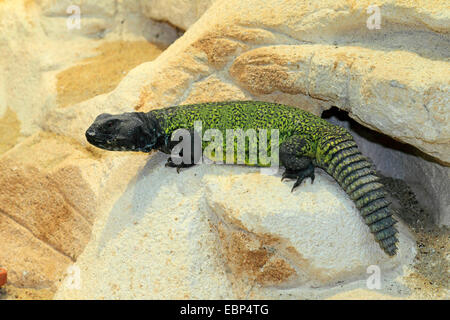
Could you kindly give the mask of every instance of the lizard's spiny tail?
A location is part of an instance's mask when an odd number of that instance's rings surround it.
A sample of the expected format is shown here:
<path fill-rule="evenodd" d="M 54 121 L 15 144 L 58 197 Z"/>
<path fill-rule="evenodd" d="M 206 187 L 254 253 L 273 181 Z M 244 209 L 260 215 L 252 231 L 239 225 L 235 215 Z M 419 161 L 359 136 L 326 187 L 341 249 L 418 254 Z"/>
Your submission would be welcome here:
<path fill-rule="evenodd" d="M 322 144 L 323 156 L 320 162 L 322 167 L 332 176 L 333 176 L 354 202 L 359 210 L 362 217 L 382 249 L 390 256 L 396 255 L 397 249 L 397 244 L 398 240 L 396 235 L 397 231 L 394 225 L 396 221 L 392 216 L 392 211 L 389 207 L 390 203 L 386 198 L 386 192 L 384 188 L 372 167 L 371 163 L 360 153 L 355 142 L 350 134 L 342 134 L 324 140 Z"/>

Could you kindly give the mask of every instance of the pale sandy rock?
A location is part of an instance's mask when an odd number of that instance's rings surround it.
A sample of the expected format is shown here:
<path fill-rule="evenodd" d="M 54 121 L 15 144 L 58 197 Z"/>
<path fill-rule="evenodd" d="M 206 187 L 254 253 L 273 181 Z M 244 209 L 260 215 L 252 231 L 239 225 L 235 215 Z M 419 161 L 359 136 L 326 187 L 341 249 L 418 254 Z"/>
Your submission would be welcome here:
<path fill-rule="evenodd" d="M 193 298 L 225 298 L 231 294 L 231 288 L 227 283 L 225 271 L 218 260 L 216 237 L 209 224 L 207 215 L 198 214 L 202 203 L 202 179 L 194 176 L 205 173 L 200 166 L 182 176 L 164 167 L 165 157 L 159 155 L 153 157 L 146 166 L 139 170 L 135 181 L 128 188 L 118 200 L 109 203 L 109 210 L 99 217 L 93 231 L 93 237 L 75 266 L 81 270 L 81 287 L 77 289 L 61 286 L 55 298 L 66 298 L 71 297 L 80 299 L 91 298 L 176 298 L 180 299 Z"/>
<path fill-rule="evenodd" d="M 83 61 L 84 59 L 98 55 L 96 48 L 107 42 L 116 41 L 151 41 L 165 48 L 180 35 L 172 26 L 151 20 L 139 12 L 139 2 L 95 1 L 12 1 L 0 1 L 0 72 L 0 118 L 9 109 L 16 114 L 20 124 L 20 136 L 28 136 L 39 130 L 47 115 L 57 108 L 56 78 L 58 73 Z M 71 15 L 66 9 L 72 5 L 80 7 L 81 28 L 68 28 L 67 23 Z"/>
<path fill-rule="evenodd" d="M 38 130 L 38 124 L 48 110 L 47 102 L 51 101 L 51 82 L 43 73 L 43 66 L 35 60 L 36 55 L 45 55 L 45 50 L 49 50 L 44 43 L 38 40 L 45 38 L 43 31 L 37 26 L 38 7 L 32 2 L 14 1 L 0 2 L 0 69 L 2 74 L 0 88 L 0 117 L 10 108 L 16 114 L 21 124 L 21 134 L 28 135 Z"/>
<path fill-rule="evenodd" d="M 149 39 L 165 48 L 180 35 L 175 29 L 167 24 L 153 21 L 139 13 L 139 2 L 125 4 L 112 1 L 0 1 L 0 113 L 1 189 L 0 196 L 2 203 L 0 210 L 0 264 L 9 270 L 9 284 L 17 287 L 54 289 L 55 284 L 63 277 L 67 267 L 79 256 L 91 235 L 91 226 L 102 206 L 111 197 L 117 196 L 129 181 L 139 163 L 146 155 L 111 157 L 86 146 L 84 138 L 85 127 L 91 118 L 82 123 L 72 118 L 78 125 L 70 136 L 67 118 L 61 120 L 61 136 L 41 132 L 44 120 L 58 107 L 57 76 L 76 64 L 99 55 L 97 48 L 102 45 L 121 43 L 139 44 Z M 81 29 L 68 29 L 67 24 L 70 13 L 66 11 L 72 4 L 81 8 Z M 120 67 L 119 62 L 114 67 L 108 66 L 108 72 Z M 130 49 L 129 57 L 132 62 L 135 57 Z"/>
<path fill-rule="evenodd" d="M 61 1 L 43 0 L 38 2 L 39 7 L 41 11 L 40 23 L 45 32 L 48 37 L 69 40 L 79 36 L 101 39 L 102 38 L 115 37 L 124 38 L 124 34 L 128 40 L 135 38 L 142 39 L 142 36 L 154 43 L 162 44 L 167 46 L 171 43 L 180 35 L 178 31 L 167 23 L 155 21 L 145 15 L 145 10 L 141 7 L 146 4 L 139 1 L 114 1 L 110 0 L 100 1 L 91 0 L 77 1 Z M 79 16 L 80 28 L 75 27 L 75 19 Z"/>
<path fill-rule="evenodd" d="M 70 6 L 78 6 L 81 10 L 81 14 L 100 17 L 113 17 L 116 12 L 117 8 L 117 1 L 113 0 L 102 0 L 100 1 L 90 0 L 38 0 L 37 3 L 41 9 L 43 14 L 47 16 L 66 16 L 70 13 L 67 12 Z"/>
<path fill-rule="evenodd" d="M 20 122 L 17 118 L 17 115 L 9 108 L 7 108 L 4 114 L 0 118 L 0 154 L 1 154 L 10 149 L 22 138 L 20 135 Z"/>
<path fill-rule="evenodd" d="M 365 280 L 367 265 L 378 264 L 387 278 L 400 272 L 401 265 L 410 263 L 415 251 L 415 243 L 400 226 L 400 253 L 395 259 L 388 258 L 378 247 L 368 229 L 362 222 L 355 208 L 333 181 L 319 173 L 315 185 L 306 183 L 294 193 L 290 192 L 291 183 L 280 182 L 280 176 L 262 175 L 258 169 L 233 166 L 203 165 L 184 170 L 180 174 L 164 166 L 167 156 L 158 153 L 139 171 L 136 179 L 117 201 L 110 204 L 110 210 L 99 217 L 93 229 L 94 236 L 78 259 L 75 265 L 80 271 L 82 285 L 77 289 L 60 286 L 55 298 L 62 299 L 132 298 L 169 299 L 186 298 L 203 299 L 280 297 L 288 287 L 294 298 L 311 297 L 311 285 L 321 286 L 341 281 Z"/>
<path fill-rule="evenodd" d="M 152 0 L 148 1 L 141 1 L 141 11 L 147 16 L 153 19 L 160 21 L 160 20 L 167 21 L 176 26 L 182 29 L 187 30 L 191 25 L 197 21 L 200 17 L 215 0 L 162 0 Z"/>
<path fill-rule="evenodd" d="M 266 47 L 249 51 L 239 56 L 230 68 L 230 73 L 241 85 L 254 94 L 265 94 L 280 91 L 290 94 L 298 94 L 307 95 L 320 100 L 325 100 L 342 109 L 350 112 L 351 116 L 365 125 L 399 140 L 409 143 L 430 154 L 447 162 L 450 160 L 450 127 L 446 124 L 450 123 L 450 103 L 449 99 L 450 83 L 450 66 L 448 62 L 425 59 L 415 54 L 394 52 L 385 52 L 362 48 L 340 47 L 325 45 L 308 45 L 292 46 Z"/>
<path fill-rule="evenodd" d="M 70 1 L 66 0 L 60 1 L 53 1 L 43 0 L 37 2 L 41 11 L 42 17 L 42 27 L 48 36 L 62 36 L 66 38 L 82 35 L 95 37 L 114 27 L 114 17 L 117 11 L 117 2 L 112 0 L 92 1 Z M 79 28 L 77 27 L 78 23 L 76 19 L 79 19 Z"/>
<path fill-rule="evenodd" d="M 72 166 L 64 166 L 50 173 L 43 166 L 21 163 L 21 154 L 7 155 L 1 159 L 0 165 L 2 172 L 0 184 L 2 190 L 0 197 L 2 204 L 0 208 L 0 219 L 2 226 L 0 230 L 0 258 L 2 265 L 10 271 L 9 283 L 15 286 L 46 288 L 52 287 L 58 279 L 62 278 L 64 270 L 80 253 L 89 239 L 95 204 L 92 200 L 92 193 L 81 178 L 80 169 Z M 81 201 L 83 198 L 92 203 L 87 209 Z M 58 158 L 52 160 L 58 162 Z"/>
<path fill-rule="evenodd" d="M 403 299 L 405 298 L 397 297 L 393 296 L 377 292 L 378 291 L 363 289 L 356 289 L 351 291 L 339 293 L 330 297 L 326 298 L 329 300 L 396 300 Z"/>
<path fill-rule="evenodd" d="M 220 177 L 207 177 L 207 195 L 206 200 L 210 211 L 216 215 L 220 227 L 219 232 L 225 260 L 238 275 L 245 276 L 262 285 L 275 285 L 291 287 L 307 284 L 313 286 L 329 285 L 355 278 L 364 278 L 368 265 L 377 265 L 385 269 L 390 269 L 414 257 L 414 241 L 401 234 L 399 255 L 393 259 L 388 257 L 376 244 L 352 202 L 332 179 L 324 175 L 318 175 L 318 182 L 311 185 L 308 181 L 304 182 L 298 192 L 290 193 L 290 184 L 280 182 L 277 177 L 255 173 Z M 252 260 L 260 265 L 253 267 Z"/>
<path fill-rule="evenodd" d="M 97 210 L 101 210 L 102 203 L 105 192 L 109 192 L 108 196 L 115 196 L 119 187 L 127 184 L 127 174 L 137 166 L 123 158 L 115 158 L 114 163 L 110 157 L 94 150 L 89 151 L 66 137 L 43 133 L 36 133 L 4 154 L 0 160 L 0 224 L 0 259 L 2 266 L 10 270 L 9 283 L 15 286 L 41 288 L 54 288 L 56 282 L 63 277 L 65 269 L 74 261 L 83 250 L 91 235 L 91 228 L 97 214 Z M 121 166 L 125 166 L 115 174 L 108 172 Z"/>
<path fill-rule="evenodd" d="M 189 96 L 186 98 L 185 103 L 196 103 L 199 101 L 223 101 L 228 99 L 231 97 L 235 97 L 236 100 L 249 100 L 250 96 L 245 93 L 236 85 L 232 83 L 228 83 L 223 81 L 216 75 L 212 75 L 204 79 L 193 84 L 192 89 L 189 93 Z"/>
<path fill-rule="evenodd" d="M 29 230 L 39 239 L 47 243 L 56 250 L 73 259 L 81 252 L 90 235 L 90 226 L 94 221 L 95 206 L 93 193 L 83 180 L 80 168 L 68 163 L 61 165 L 67 158 L 87 157 L 86 152 L 74 150 L 72 146 L 61 140 L 36 135 L 31 137 L 5 154 L 1 159 L 2 171 L 2 179 L 1 208 L 2 212 Z M 79 200 L 83 199 L 93 204 L 88 206 Z"/>
<path fill-rule="evenodd" d="M 49 245 L 36 238 L 32 232 L 9 217 L 2 212 L 0 214 L 0 257 L 1 265 L 8 270 L 8 283 L 17 287 L 40 288 L 54 288 L 55 283 L 63 279 L 65 270 L 73 261 L 68 257 L 57 251 Z M 20 256 L 27 257 L 24 259 L 19 259 Z"/>

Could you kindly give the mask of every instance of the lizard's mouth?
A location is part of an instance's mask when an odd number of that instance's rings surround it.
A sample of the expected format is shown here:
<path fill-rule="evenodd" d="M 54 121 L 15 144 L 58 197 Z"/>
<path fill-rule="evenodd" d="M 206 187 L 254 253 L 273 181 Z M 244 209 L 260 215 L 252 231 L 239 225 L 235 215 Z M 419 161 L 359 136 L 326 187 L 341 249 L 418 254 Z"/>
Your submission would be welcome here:
<path fill-rule="evenodd" d="M 87 130 L 85 134 L 87 141 L 91 144 L 97 147 L 108 150 L 115 150 L 115 146 L 113 144 L 112 139 L 108 139 L 108 137 L 104 136 L 99 136 L 95 131 L 91 130 Z"/>
<path fill-rule="evenodd" d="M 85 136 L 88 142 L 94 145 L 96 145 L 104 143 L 106 140 L 104 137 L 100 138 L 98 136 L 95 132 L 96 131 L 88 130 L 87 130 L 85 134 Z"/>
<path fill-rule="evenodd" d="M 88 129 L 85 134 L 87 141 L 91 144 L 97 147 L 105 150 L 114 151 L 125 151 L 148 152 L 152 150 L 151 146 L 145 145 L 139 145 L 139 141 L 133 141 L 129 139 L 125 138 L 120 135 L 114 135 L 114 136 L 97 132 L 93 129 Z"/>
<path fill-rule="evenodd" d="M 139 151 L 148 152 L 143 148 L 138 147 L 134 144 L 126 145 L 124 143 L 120 143 L 116 138 L 112 138 L 105 135 L 100 137 L 97 135 L 86 132 L 86 138 L 89 143 L 99 148 L 110 151 Z"/>

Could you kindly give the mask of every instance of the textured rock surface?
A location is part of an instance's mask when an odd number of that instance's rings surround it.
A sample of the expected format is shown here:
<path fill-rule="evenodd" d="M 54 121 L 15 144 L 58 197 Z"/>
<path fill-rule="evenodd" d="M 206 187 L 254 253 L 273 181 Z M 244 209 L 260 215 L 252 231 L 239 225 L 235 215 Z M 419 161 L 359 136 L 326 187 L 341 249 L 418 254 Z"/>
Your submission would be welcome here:
<path fill-rule="evenodd" d="M 113 169 L 117 166 L 123 166 L 124 162 L 116 158 L 112 159 L 99 153 L 95 154 L 66 138 L 46 133 L 37 133 L 3 155 L 0 161 L 0 243 L 0 264 L 9 270 L 9 283 L 19 287 L 44 288 L 52 287 L 63 275 L 65 270 L 82 252 L 90 237 L 92 225 L 100 205 L 99 200 L 110 179 L 118 179 L 106 171 L 99 171 L 102 167 Z M 126 176 L 127 169 L 123 168 L 119 176 Z M 131 164 L 126 164 L 126 168 L 134 167 Z"/>
<path fill-rule="evenodd" d="M 59 98 L 55 89 L 57 76 L 64 69 L 72 67 L 85 59 L 95 60 L 99 53 L 97 48 L 100 46 L 107 47 L 111 41 L 122 41 L 125 46 L 130 42 L 149 40 L 161 46 L 167 46 L 177 38 L 177 32 L 167 24 L 154 22 L 139 13 L 139 2 L 116 3 L 115 1 L 45 1 L 9 1 L 0 2 L 0 117 L 3 117 L 8 109 L 13 112 L 20 124 L 20 133 L 21 137 L 30 135 L 38 130 L 45 119 L 47 113 L 57 107 Z M 69 15 L 66 11 L 70 5 L 80 6 L 81 28 L 68 29 L 67 24 Z M 105 65 L 111 57 L 120 58 L 120 53 L 113 52 L 111 47 L 109 54 L 103 53 L 102 61 Z M 132 45 L 128 58 L 128 64 L 132 64 L 136 59 Z M 117 69 L 111 62 L 105 75 Z M 141 58 L 141 62 L 150 60 Z M 127 73 L 129 69 L 125 68 L 123 72 Z M 98 68 L 97 73 L 103 72 Z M 122 53 L 122 60 L 126 55 Z"/>
<path fill-rule="evenodd" d="M 136 9 L 123 7 L 114 9 L 113 2 L 84 1 L 80 4 L 86 19 L 82 19 L 84 29 L 67 30 L 67 6 L 78 3 L 59 1 L 1 1 L 0 6 L 0 198 L 0 267 L 5 267 L 9 272 L 8 291 L 12 288 L 33 288 L 46 290 L 45 297 L 63 277 L 66 270 L 83 250 L 91 235 L 91 228 L 96 216 L 96 211 L 101 209 L 103 192 L 117 193 L 128 181 L 127 175 L 135 168 L 132 164 L 126 164 L 125 158 L 119 159 L 88 148 L 69 137 L 41 131 L 42 122 L 47 113 L 61 105 L 69 105 L 88 98 L 84 95 L 86 90 L 78 90 L 77 83 L 86 81 L 81 72 L 69 72 L 73 69 L 87 71 L 97 75 L 94 94 L 104 93 L 112 89 L 128 70 L 143 61 L 152 60 L 159 52 L 154 46 L 144 41 L 147 36 L 160 46 L 168 46 L 177 36 L 176 31 L 168 25 L 150 21 L 143 16 L 136 15 Z M 107 27 L 115 24 L 115 29 L 96 39 Z M 62 83 L 69 86 L 69 90 L 59 90 Z M 143 24 L 138 29 L 133 24 L 133 20 Z M 114 168 L 126 165 L 115 173 Z M 83 67 L 73 66 L 82 62 Z M 153 27 L 149 32 L 145 27 Z M 158 31 L 162 35 L 156 39 Z M 65 81 L 56 81 L 62 77 Z M 102 49 L 99 55 L 98 46 Z"/>
<path fill-rule="evenodd" d="M 17 286 L 52 287 L 75 258 L 79 259 L 59 289 L 57 298 L 323 298 L 338 295 L 343 290 L 365 295 L 368 263 L 381 266 L 384 294 L 391 296 L 410 294 L 401 283 L 414 251 L 414 244 L 401 224 L 401 255 L 390 260 L 383 255 L 345 194 L 324 175 L 311 187 L 307 183 L 294 195 L 278 177 L 264 176 L 252 168 L 202 166 L 178 174 L 163 167 L 164 157 L 130 154 L 104 153 L 86 145 L 84 131 L 100 112 L 118 113 L 134 109 L 144 111 L 173 104 L 236 99 L 268 100 L 293 105 L 318 114 L 334 105 L 347 111 L 358 122 L 412 145 L 440 161 L 429 166 L 413 155 L 397 162 L 392 152 L 373 157 L 379 166 L 386 169 L 393 160 L 402 165 L 395 171 L 429 192 L 445 192 L 450 162 L 448 120 L 448 42 L 449 11 L 441 1 L 315 1 L 275 1 L 262 4 L 257 1 L 206 1 L 170 3 L 164 13 L 161 1 L 86 1 L 0 2 L 0 15 L 0 75 L 0 118 L 15 130 L 5 142 L 0 141 L 5 150 L 19 143 L 0 157 L 1 172 L 0 183 L 16 188 L 19 198 L 9 190 L 0 192 L 4 204 L 0 211 L 0 265 L 9 268 L 12 282 Z M 148 17 L 166 20 L 186 29 L 209 4 L 207 12 L 154 61 L 143 63 L 127 73 L 113 92 L 105 91 L 86 101 L 69 98 L 64 108 L 60 107 L 56 80 L 63 71 L 97 55 L 96 49 L 105 42 L 150 40 L 167 45 L 180 34 L 168 25 L 151 21 Z M 68 31 L 66 7 L 72 4 L 81 5 L 82 29 Z M 382 24 L 379 30 L 367 30 L 368 5 L 380 5 Z M 449 206 L 435 193 L 431 205 L 439 211 L 439 222 L 448 224 Z M 410 179 L 421 170 L 435 172 L 433 176 Z M 73 279 L 73 270 L 80 272 L 81 284 Z M 26 253 L 17 258 L 17 247 Z M 41 130 L 49 131 L 24 138 Z"/>
<path fill-rule="evenodd" d="M 208 176 L 206 182 L 208 209 L 215 214 L 224 255 L 235 274 L 239 276 L 243 274 L 262 285 L 279 285 L 289 287 L 307 284 L 313 286 L 330 285 L 356 278 L 365 278 L 367 266 L 375 264 L 387 269 L 395 267 L 398 261 L 411 259 L 414 251 L 412 243 L 403 233 L 400 248 L 401 253 L 394 259 L 389 259 L 382 251 L 367 232 L 362 221 L 357 222 L 359 215 L 351 200 L 345 198 L 344 193 L 334 181 L 325 174 L 318 176 L 318 184 L 303 183 L 300 191 L 291 193 L 290 185 L 280 181 L 279 176 L 272 176 L 255 173 L 244 174 L 240 173 L 236 175 L 220 177 Z M 253 255 L 262 255 L 257 260 Z M 251 265 L 255 259 L 258 265 Z M 263 203 L 258 199 L 265 199 Z"/>
<path fill-rule="evenodd" d="M 179 173 L 163 166 L 167 156 L 155 155 L 139 172 L 136 179 L 116 202 L 112 204 L 109 212 L 98 218 L 93 232 L 94 236 L 75 265 L 80 270 L 81 284 L 78 288 L 61 287 L 55 297 L 59 299 L 76 298 L 124 298 L 191 299 L 284 297 L 311 298 L 310 286 L 319 287 L 359 280 L 364 282 L 367 277 L 366 268 L 376 263 L 382 269 L 384 279 L 392 279 L 401 272 L 401 266 L 409 263 L 415 254 L 414 242 L 400 225 L 400 251 L 398 256 L 392 259 L 386 256 L 373 240 L 368 230 L 360 220 L 358 212 L 352 203 L 331 179 L 319 173 L 316 182 L 311 186 L 308 181 L 294 193 L 290 193 L 290 185 L 280 181 L 280 176 L 262 175 L 259 170 L 233 166 L 199 166 Z"/>
<path fill-rule="evenodd" d="M 448 162 L 450 161 L 450 128 L 448 124 L 450 120 L 450 102 L 449 98 L 450 82 L 450 66 L 448 62 L 423 58 L 414 53 L 404 52 L 387 52 L 359 47 L 324 45 L 297 45 L 266 47 L 255 49 L 241 55 L 234 61 L 229 74 L 239 83 L 253 94 L 269 94 L 275 91 L 280 91 L 290 94 L 303 94 L 319 100 L 323 100 L 350 112 L 351 116 L 366 125 L 390 136 L 411 144 L 436 157 Z"/>
<path fill-rule="evenodd" d="M 167 21 L 180 28 L 186 30 L 194 23 L 195 23 L 206 10 L 215 0 L 152 0 L 148 1 L 141 1 L 141 11 L 147 16 L 158 21 Z"/>

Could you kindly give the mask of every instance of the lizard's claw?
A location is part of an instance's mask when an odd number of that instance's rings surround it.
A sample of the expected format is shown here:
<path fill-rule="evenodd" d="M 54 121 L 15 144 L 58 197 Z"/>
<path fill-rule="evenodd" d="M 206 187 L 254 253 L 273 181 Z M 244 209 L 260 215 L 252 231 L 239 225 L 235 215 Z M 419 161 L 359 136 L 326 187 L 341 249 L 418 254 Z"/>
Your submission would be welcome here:
<path fill-rule="evenodd" d="M 314 172 L 313 171 L 310 175 L 306 176 L 299 176 L 293 186 L 291 190 L 291 192 L 293 192 L 295 188 L 299 186 L 303 181 L 304 179 L 308 177 L 311 178 L 311 183 L 312 185 L 315 178 Z"/>
<path fill-rule="evenodd" d="M 178 165 L 174 163 L 171 157 L 170 156 L 167 160 L 166 164 L 165 162 L 165 167 L 176 168 L 178 174 L 180 171 L 180 169 L 182 165 Z"/>
<path fill-rule="evenodd" d="M 176 163 L 175 165 L 170 157 L 169 157 L 166 162 L 165 165 L 165 167 L 176 167 Z"/>
<path fill-rule="evenodd" d="M 177 168 L 176 169 L 177 173 L 180 173 L 181 168 L 187 168 L 192 166 L 196 164 L 186 164 L 182 163 L 178 164 L 175 164 L 171 158 L 170 156 L 167 160 L 166 164 L 165 162 L 165 167 Z"/>
<path fill-rule="evenodd" d="M 282 176 L 282 181 L 287 178 L 288 179 L 296 179 L 296 181 L 293 186 L 291 190 L 291 192 L 302 183 L 305 178 L 311 178 L 311 185 L 314 181 L 315 177 L 314 170 L 314 166 L 311 165 L 306 168 L 302 170 L 295 171 L 289 170 L 286 169 Z"/>

